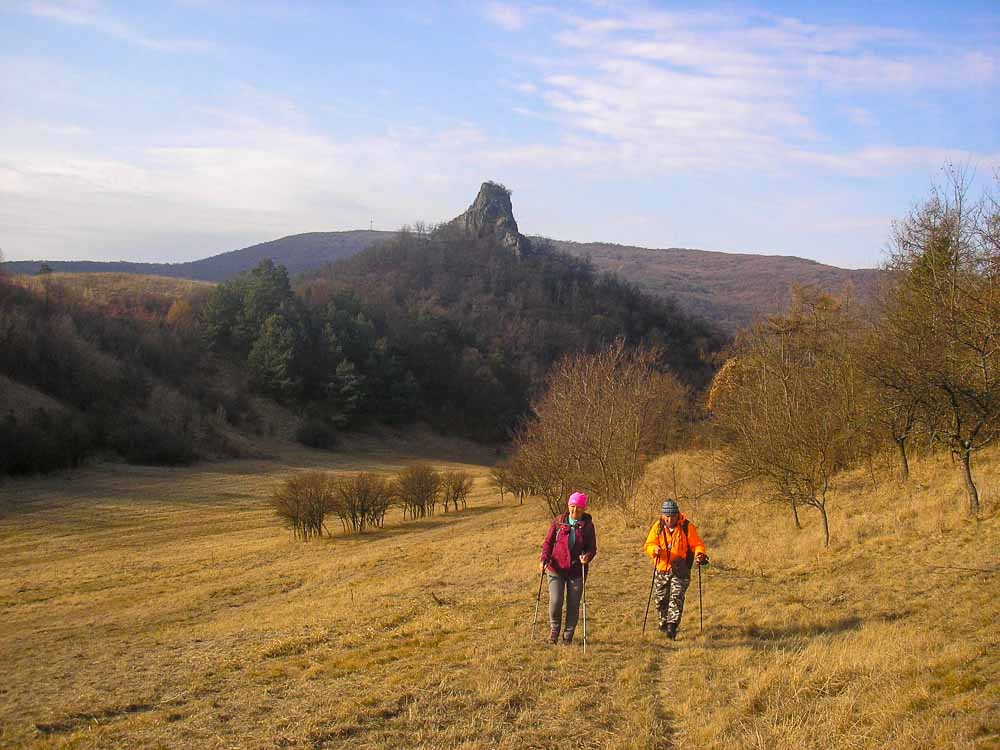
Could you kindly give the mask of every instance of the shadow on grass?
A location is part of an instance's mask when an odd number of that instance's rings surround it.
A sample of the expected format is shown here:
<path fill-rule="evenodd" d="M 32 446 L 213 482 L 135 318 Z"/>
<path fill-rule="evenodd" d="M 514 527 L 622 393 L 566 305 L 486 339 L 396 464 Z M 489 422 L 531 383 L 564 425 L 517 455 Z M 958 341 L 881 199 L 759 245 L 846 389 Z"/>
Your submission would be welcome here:
<path fill-rule="evenodd" d="M 825 622 L 777 627 L 760 626 L 752 623 L 738 626 L 734 625 L 714 625 L 706 629 L 706 638 L 700 640 L 696 622 L 693 630 L 685 633 L 683 627 L 678 636 L 679 641 L 694 639 L 697 645 L 712 650 L 723 650 L 738 646 L 746 646 L 754 649 L 769 650 L 793 650 L 799 648 L 802 640 L 854 631 L 860 628 L 865 622 L 862 618 L 855 616 L 848 616 Z"/>
<path fill-rule="evenodd" d="M 361 542 L 367 542 L 386 539 L 390 539 L 423 531 L 433 530 L 454 522 L 503 510 L 503 506 L 475 506 L 458 512 L 442 513 L 420 519 L 401 521 L 380 529 L 371 529 L 355 534 L 345 533 L 340 529 L 333 533 L 332 541 L 339 543 L 354 540 Z"/>

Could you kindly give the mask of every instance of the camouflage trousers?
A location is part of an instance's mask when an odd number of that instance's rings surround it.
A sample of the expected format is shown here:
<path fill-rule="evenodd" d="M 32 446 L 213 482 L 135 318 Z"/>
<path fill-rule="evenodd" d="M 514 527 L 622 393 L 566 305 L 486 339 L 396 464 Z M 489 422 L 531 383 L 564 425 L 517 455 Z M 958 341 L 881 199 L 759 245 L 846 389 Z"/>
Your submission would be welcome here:
<path fill-rule="evenodd" d="M 654 576 L 653 596 L 657 607 L 660 625 L 671 623 L 679 624 L 681 619 L 686 591 L 691 581 L 690 577 L 679 577 L 673 570 L 666 572 L 657 571 Z"/>

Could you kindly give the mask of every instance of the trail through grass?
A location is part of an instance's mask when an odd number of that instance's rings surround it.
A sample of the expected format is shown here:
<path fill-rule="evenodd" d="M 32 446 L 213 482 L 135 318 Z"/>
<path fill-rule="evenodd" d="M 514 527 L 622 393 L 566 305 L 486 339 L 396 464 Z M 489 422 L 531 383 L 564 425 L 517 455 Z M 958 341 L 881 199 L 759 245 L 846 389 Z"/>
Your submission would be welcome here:
<path fill-rule="evenodd" d="M 271 486 L 289 472 L 314 466 L 322 455 L 306 452 L 281 462 L 237 462 L 180 470 L 106 468 L 89 470 L 76 478 L 21 481 L 0 486 L 17 494 L 0 515 L 0 747 L 604 748 L 758 748 L 995 747 L 998 739 L 997 574 L 954 571 L 961 562 L 974 571 L 996 567 L 1000 538 L 995 514 L 974 525 L 947 511 L 927 520 L 940 486 L 916 484 L 904 506 L 862 489 L 841 501 L 833 549 L 823 552 L 778 515 L 725 501 L 702 501 L 687 508 L 709 543 L 714 565 L 705 571 L 705 633 L 698 634 L 697 580 L 691 587 L 679 640 L 670 645 L 655 631 L 655 614 L 644 639 L 640 632 L 649 583 L 648 561 L 638 552 L 645 529 L 627 528 L 595 510 L 600 550 L 587 591 L 589 648 L 552 646 L 528 638 L 537 587 L 537 549 L 549 521 L 540 505 L 501 505 L 486 483 L 486 468 L 453 458 L 439 465 L 472 471 L 477 478 L 469 510 L 405 524 L 395 516 L 384 531 L 307 543 L 293 541 L 262 504 Z M 396 471 L 409 456 L 388 452 L 334 456 L 333 470 Z"/>

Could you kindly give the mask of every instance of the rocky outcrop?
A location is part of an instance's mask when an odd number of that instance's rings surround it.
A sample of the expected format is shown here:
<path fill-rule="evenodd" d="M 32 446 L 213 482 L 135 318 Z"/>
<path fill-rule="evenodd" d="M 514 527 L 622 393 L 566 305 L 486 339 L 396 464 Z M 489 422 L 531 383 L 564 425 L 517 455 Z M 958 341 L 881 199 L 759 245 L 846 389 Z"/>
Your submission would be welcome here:
<path fill-rule="evenodd" d="M 450 222 L 464 231 L 476 237 L 496 237 L 504 246 L 508 247 L 518 256 L 531 251 L 531 241 L 520 233 L 513 215 L 509 190 L 502 185 L 491 182 L 484 182 L 475 200 L 466 211 Z"/>

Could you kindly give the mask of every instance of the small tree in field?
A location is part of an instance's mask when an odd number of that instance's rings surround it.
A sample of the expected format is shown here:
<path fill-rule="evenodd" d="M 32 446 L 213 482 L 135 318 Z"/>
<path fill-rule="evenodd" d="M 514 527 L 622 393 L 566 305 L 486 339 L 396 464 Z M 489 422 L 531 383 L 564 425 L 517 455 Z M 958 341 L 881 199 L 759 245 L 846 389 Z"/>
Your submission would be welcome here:
<path fill-rule="evenodd" d="M 393 487 L 387 479 L 371 473 L 362 472 L 354 475 L 338 479 L 335 483 L 334 498 L 330 508 L 339 518 L 345 531 L 358 533 L 370 528 L 381 528 L 384 523 L 384 518 L 393 501 Z"/>
<path fill-rule="evenodd" d="M 505 493 L 511 489 L 511 480 L 509 468 L 506 461 L 501 461 L 492 467 L 489 474 L 489 482 L 491 486 L 498 490 L 500 494 L 500 502 L 503 503 L 505 498 Z"/>
<path fill-rule="evenodd" d="M 790 506 L 798 526 L 798 507 L 813 507 L 821 514 L 824 545 L 829 546 L 828 494 L 836 476 L 857 455 L 857 441 L 863 425 L 859 412 L 861 380 L 849 351 L 856 326 L 842 303 L 817 290 L 796 289 L 789 312 L 752 327 L 737 340 L 732 357 L 717 374 L 710 391 L 708 406 L 725 439 L 721 452 L 723 464 L 733 478 L 760 478 L 770 489 L 770 499 Z"/>
<path fill-rule="evenodd" d="M 891 374 L 901 395 L 917 404 L 920 418 L 934 439 L 945 444 L 961 462 L 969 515 L 978 515 L 981 503 L 972 472 L 972 454 L 1000 438 L 1000 210 L 997 191 L 974 201 L 968 197 L 969 182 L 961 171 L 951 171 L 947 188 L 934 190 L 930 198 L 894 228 L 889 266 L 897 284 L 883 300 L 879 330 L 879 367 Z"/>
<path fill-rule="evenodd" d="M 473 480 L 469 475 L 463 472 L 447 472 L 442 475 L 441 490 L 441 496 L 446 513 L 450 502 L 457 513 L 460 502 L 463 509 L 467 508 L 467 499 L 473 485 Z"/>
<path fill-rule="evenodd" d="M 632 519 L 637 512 L 636 499 L 644 468 L 650 456 L 661 451 L 681 426 L 681 414 L 687 403 L 688 391 L 675 377 L 660 366 L 662 353 L 655 349 L 629 349 L 621 339 L 600 353 L 571 355 L 558 362 L 553 368 L 545 394 L 532 405 L 534 414 L 515 439 L 516 461 L 521 475 L 555 515 L 563 510 L 569 491 L 582 489 Z"/>
<path fill-rule="evenodd" d="M 404 509 L 404 516 L 413 519 L 420 518 L 434 514 L 437 501 L 441 486 L 441 477 L 439 473 L 427 464 L 414 464 L 403 470 L 398 476 L 395 486 L 395 493 Z"/>
<path fill-rule="evenodd" d="M 904 354 L 889 339 L 888 332 L 880 318 L 871 321 L 857 342 L 853 353 L 859 370 L 866 380 L 864 398 L 865 418 L 869 425 L 868 436 L 869 450 L 873 452 L 890 439 L 899 457 L 901 477 L 905 482 L 909 477 L 909 448 L 923 418 L 926 414 L 927 400 L 921 389 L 911 387 L 907 373 L 911 365 L 900 357 Z"/>
<path fill-rule="evenodd" d="M 286 480 L 273 491 L 269 501 L 270 506 L 285 525 L 291 528 L 295 537 L 304 540 L 314 537 L 322 536 L 325 516 L 334 501 L 335 486 L 332 476 L 322 472 L 314 471 L 293 476 Z"/>

